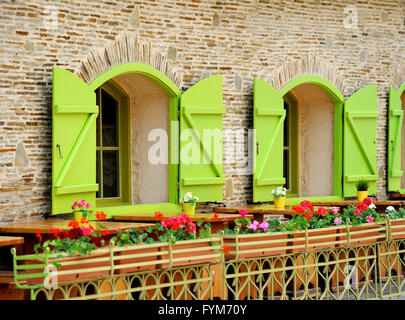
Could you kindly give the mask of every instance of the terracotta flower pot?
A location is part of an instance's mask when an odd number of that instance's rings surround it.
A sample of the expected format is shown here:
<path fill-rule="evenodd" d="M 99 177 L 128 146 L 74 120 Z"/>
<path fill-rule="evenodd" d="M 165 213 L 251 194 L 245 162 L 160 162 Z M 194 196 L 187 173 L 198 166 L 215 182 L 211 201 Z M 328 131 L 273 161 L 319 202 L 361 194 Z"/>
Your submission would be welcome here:
<path fill-rule="evenodd" d="M 110 272 L 111 261 L 110 260 L 110 254 L 107 252 L 94 252 L 86 256 L 68 256 L 63 258 L 53 259 L 49 259 L 48 261 L 50 265 L 49 272 L 49 278 L 52 278 L 55 274 L 56 278 L 50 281 L 66 282 L 89 279 L 108 276 Z M 45 277 L 43 278 L 38 278 L 27 280 L 30 284 L 37 284 L 45 281 Z M 31 269 L 26 271 L 27 274 L 39 273 L 43 273 L 44 269 Z M 29 260 L 28 264 L 44 264 L 44 260 Z M 60 268 L 56 268 L 51 262 L 54 261 L 60 264 Z M 105 270 L 90 270 L 93 268 L 98 268 L 100 267 L 105 267 Z M 60 273 L 67 271 L 76 271 L 68 274 L 62 275 Z M 100 259 L 103 261 L 96 261 Z"/>
<path fill-rule="evenodd" d="M 224 245 L 228 245 L 230 247 L 230 251 L 237 251 L 237 240 L 239 244 L 239 252 L 238 259 L 252 258 L 255 257 L 271 256 L 284 254 L 287 252 L 288 238 L 288 234 L 283 232 L 277 232 L 273 233 L 265 233 L 234 235 L 230 235 L 224 236 Z M 236 253 L 229 253 L 225 255 L 225 259 L 232 260 L 236 258 Z M 248 252 L 252 250 L 260 250 L 255 252 Z M 259 243 L 248 244 L 253 242 L 257 242 Z"/>
<path fill-rule="evenodd" d="M 211 246 L 211 242 L 218 244 L 218 239 L 209 238 L 199 241 L 202 239 L 194 240 L 178 241 L 172 245 L 172 267 L 192 265 L 206 263 L 212 263 L 220 260 L 220 250 L 215 246 Z M 169 252 L 169 244 L 166 243 L 159 246 L 159 251 L 164 251 Z M 164 262 L 159 265 L 159 268 L 169 268 L 170 264 L 169 262 Z M 163 260 L 170 259 L 170 254 L 161 254 L 160 259 Z M 184 250 L 186 252 L 181 252 Z"/>
<path fill-rule="evenodd" d="M 134 245 L 127 247 L 125 247 L 121 250 L 115 252 L 114 263 L 114 273 L 118 274 L 122 274 L 143 271 L 151 270 L 155 270 L 158 266 L 160 257 L 159 254 L 159 246 L 154 245 L 150 245 L 146 247 L 143 245 L 141 246 Z M 151 262 L 155 260 L 155 264 L 145 265 L 136 265 L 146 262 Z M 124 265 L 130 265 L 132 264 L 136 264 L 132 266 L 123 268 Z M 131 255 L 141 255 L 138 257 L 134 257 L 130 258 Z M 131 248 L 133 250 L 125 250 Z M 155 253 L 155 255 L 152 254 Z"/>

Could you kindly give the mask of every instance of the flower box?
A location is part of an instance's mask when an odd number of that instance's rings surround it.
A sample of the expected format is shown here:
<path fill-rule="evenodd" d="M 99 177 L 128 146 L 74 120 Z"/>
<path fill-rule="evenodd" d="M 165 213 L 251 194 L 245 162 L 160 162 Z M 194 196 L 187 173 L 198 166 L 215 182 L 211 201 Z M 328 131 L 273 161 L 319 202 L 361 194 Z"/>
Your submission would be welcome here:
<path fill-rule="evenodd" d="M 108 276 L 111 271 L 110 251 L 106 248 L 96 250 L 89 255 L 83 256 L 78 255 L 72 256 L 65 255 L 63 258 L 56 258 L 57 254 L 50 254 L 48 258 L 49 270 L 49 281 L 54 283 L 54 281 L 61 282 L 68 282 L 80 280 L 84 280 Z M 45 264 L 45 260 L 41 259 L 35 259 L 31 260 L 25 260 L 23 264 L 30 265 L 34 265 Z M 31 284 L 36 284 L 44 282 L 45 277 L 36 278 L 28 279 L 27 282 Z M 42 269 L 30 269 L 24 270 L 26 274 L 44 273 L 46 270 Z M 58 269 L 52 263 L 53 261 L 61 265 Z M 52 277 L 54 276 L 58 277 L 55 279 Z"/>
<path fill-rule="evenodd" d="M 400 218 L 402 219 L 390 219 L 391 227 L 391 240 L 404 239 L 405 239 L 405 218 Z"/>
<path fill-rule="evenodd" d="M 158 268 L 165 268 L 200 264 L 207 263 L 213 263 L 221 259 L 221 250 L 219 238 L 218 236 L 212 236 L 214 237 L 191 240 L 178 241 L 174 244 L 166 243 L 160 243 L 159 248 L 161 261 Z"/>
<path fill-rule="evenodd" d="M 347 241 L 347 243 L 340 244 L 340 246 L 355 245 L 371 244 L 380 241 L 384 240 L 386 236 L 385 233 L 385 229 L 381 229 L 381 227 L 386 228 L 382 225 L 377 223 L 369 223 L 365 224 L 362 224 L 358 226 L 349 226 L 349 233 L 350 239 L 349 239 L 346 231 L 343 235 L 338 236 L 338 241 Z"/>
<path fill-rule="evenodd" d="M 291 237 L 289 240 L 289 246 L 293 248 L 288 249 L 288 253 L 293 253 L 319 250 L 327 248 L 334 248 L 336 244 L 337 237 L 336 236 L 336 227 L 327 227 L 325 228 L 316 229 L 312 229 L 305 231 L 295 231 L 291 233 Z M 308 237 L 308 239 L 305 238 Z"/>
<path fill-rule="evenodd" d="M 285 254 L 287 252 L 288 238 L 288 232 L 277 232 L 273 233 L 263 233 L 243 234 L 227 235 L 223 236 L 223 244 L 229 246 L 230 252 L 225 254 L 225 259 L 229 260 L 250 258 L 259 257 L 279 255 Z"/>
<path fill-rule="evenodd" d="M 114 257 L 114 273 L 118 274 L 122 274 L 142 271 L 155 270 L 159 264 L 160 258 L 159 249 L 162 243 L 152 244 L 134 245 L 122 247 L 113 247 Z"/>

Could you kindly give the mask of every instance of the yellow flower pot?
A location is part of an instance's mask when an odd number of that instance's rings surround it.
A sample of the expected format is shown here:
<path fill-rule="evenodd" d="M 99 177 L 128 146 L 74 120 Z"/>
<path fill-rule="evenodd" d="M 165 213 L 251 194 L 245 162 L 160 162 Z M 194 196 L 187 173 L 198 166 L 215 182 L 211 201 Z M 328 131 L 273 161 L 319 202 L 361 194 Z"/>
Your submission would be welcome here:
<path fill-rule="evenodd" d="M 359 202 L 362 202 L 364 199 L 368 197 L 368 191 L 357 191 L 357 198 Z"/>
<path fill-rule="evenodd" d="M 285 205 L 286 197 L 279 197 L 278 199 L 274 198 L 274 202 L 275 208 L 280 209 L 284 209 Z"/>
<path fill-rule="evenodd" d="M 188 203 L 183 203 L 182 206 L 183 206 L 183 210 L 184 214 L 185 214 L 189 216 L 193 216 L 195 212 L 195 210 L 196 204 L 192 205 Z"/>
<path fill-rule="evenodd" d="M 82 218 L 83 218 L 83 214 L 80 210 L 79 212 L 74 212 L 74 220 L 80 223 Z"/>

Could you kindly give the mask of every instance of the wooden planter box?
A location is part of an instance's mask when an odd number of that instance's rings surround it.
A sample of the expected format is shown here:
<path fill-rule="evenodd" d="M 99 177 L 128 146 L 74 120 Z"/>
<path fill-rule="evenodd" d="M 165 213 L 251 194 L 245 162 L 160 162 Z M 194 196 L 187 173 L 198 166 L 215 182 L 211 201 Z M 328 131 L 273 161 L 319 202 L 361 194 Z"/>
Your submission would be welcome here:
<path fill-rule="evenodd" d="M 289 240 L 289 246 L 295 246 L 295 248 L 290 248 L 287 253 L 294 253 L 319 250 L 327 248 L 334 248 L 336 245 L 337 236 L 336 238 L 336 227 L 327 227 L 325 228 L 308 230 L 306 236 L 306 231 L 295 231 L 291 233 L 291 237 Z M 305 239 L 307 235 L 308 239 Z"/>
<path fill-rule="evenodd" d="M 50 282 L 57 280 L 57 282 L 68 282 L 80 280 L 84 280 L 107 276 L 110 274 L 111 263 L 110 254 L 108 249 L 99 249 L 86 256 L 68 256 L 61 258 L 55 258 L 49 257 L 48 262 L 50 266 L 49 271 L 49 276 Z M 34 278 L 26 280 L 30 284 L 35 284 L 44 283 L 45 277 L 41 278 Z M 26 265 L 40 264 L 44 265 L 45 261 L 43 260 L 25 260 Z M 44 269 L 30 269 L 24 270 L 26 274 L 44 273 Z M 54 268 L 53 260 L 61 265 L 58 269 Z M 51 279 L 55 275 L 57 279 Z"/>
<path fill-rule="evenodd" d="M 213 263 L 221 259 L 221 248 L 219 238 L 220 237 L 214 236 L 210 238 L 192 240 L 178 241 L 174 244 L 170 245 L 169 243 L 160 243 L 159 250 L 161 260 L 158 268 L 165 268 L 200 264 L 207 263 Z"/>
<path fill-rule="evenodd" d="M 391 239 L 394 240 L 401 239 L 405 239 L 405 218 L 400 218 L 402 219 L 398 219 L 390 220 L 391 226 Z"/>
<path fill-rule="evenodd" d="M 382 225 L 374 223 L 364 224 L 355 227 L 351 226 L 349 228 L 350 241 L 350 245 L 356 245 L 371 244 L 385 239 L 385 231 L 379 230 Z M 347 232 L 343 235 L 338 236 L 338 241 L 346 241 L 346 244 L 342 243 L 338 246 L 345 246 L 349 245 L 348 237 Z"/>
<path fill-rule="evenodd" d="M 116 247 L 113 249 L 114 255 L 114 274 L 122 274 L 134 272 L 153 270 L 157 269 L 160 262 L 159 246 L 161 246 L 161 242 L 156 244 L 143 245 L 133 245 L 120 248 L 121 247 Z"/>
<path fill-rule="evenodd" d="M 285 254 L 287 252 L 288 238 L 288 232 L 277 232 L 273 233 L 242 234 L 234 235 L 226 235 L 223 237 L 224 245 L 228 245 L 230 248 L 230 252 L 224 256 L 226 260 L 242 259 L 249 258 L 279 255 Z"/>

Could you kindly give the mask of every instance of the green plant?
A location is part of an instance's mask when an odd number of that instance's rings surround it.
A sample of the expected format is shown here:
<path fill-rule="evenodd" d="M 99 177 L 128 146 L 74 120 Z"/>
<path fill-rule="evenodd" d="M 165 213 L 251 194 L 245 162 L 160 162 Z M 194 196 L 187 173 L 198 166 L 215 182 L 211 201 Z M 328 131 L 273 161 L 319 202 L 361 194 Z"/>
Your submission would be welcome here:
<path fill-rule="evenodd" d="M 82 212 L 82 214 L 83 218 L 87 218 L 88 214 L 88 209 L 90 209 L 90 203 L 86 203 L 86 200 L 82 200 L 79 202 L 80 201 L 75 201 L 71 207 L 72 208 L 72 212 L 71 215 L 73 216 L 75 212 Z"/>
<path fill-rule="evenodd" d="M 367 181 L 363 179 L 362 179 L 356 183 L 356 187 L 357 191 L 368 191 L 369 185 L 369 181 Z"/>
<path fill-rule="evenodd" d="M 392 219 L 396 219 L 405 218 L 405 208 L 401 207 L 397 210 L 395 210 L 395 208 L 391 206 L 390 206 L 386 208 L 385 213 L 382 213 L 381 216 L 385 218 L 389 217 Z"/>
<path fill-rule="evenodd" d="M 195 205 L 196 203 L 199 199 L 197 196 L 193 196 L 191 192 L 187 192 L 184 196 L 184 198 L 180 198 L 179 201 L 181 203 L 189 203 L 191 205 Z"/>
<path fill-rule="evenodd" d="M 364 223 L 368 223 L 379 222 L 384 219 L 375 211 L 375 206 L 370 198 L 366 198 L 361 202 L 360 202 L 355 205 L 354 204 L 350 205 L 346 208 L 343 209 L 343 213 L 339 213 L 335 215 L 335 218 L 341 218 L 341 224 L 345 224 L 347 220 L 351 226 L 357 226 Z"/>
<path fill-rule="evenodd" d="M 281 197 L 285 197 L 287 192 L 287 189 L 283 187 L 278 187 L 277 189 L 273 189 L 272 192 L 272 194 L 276 200 L 280 198 Z"/>

